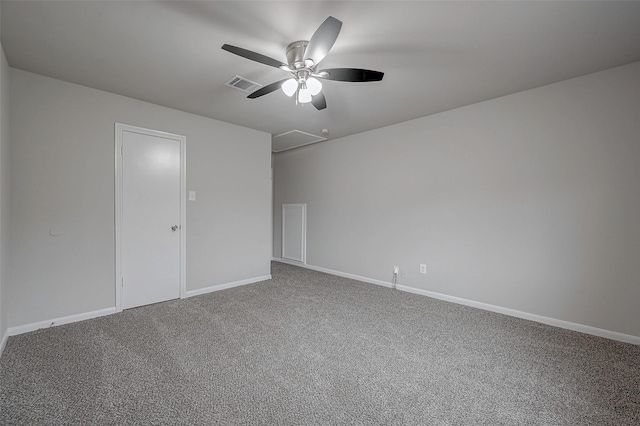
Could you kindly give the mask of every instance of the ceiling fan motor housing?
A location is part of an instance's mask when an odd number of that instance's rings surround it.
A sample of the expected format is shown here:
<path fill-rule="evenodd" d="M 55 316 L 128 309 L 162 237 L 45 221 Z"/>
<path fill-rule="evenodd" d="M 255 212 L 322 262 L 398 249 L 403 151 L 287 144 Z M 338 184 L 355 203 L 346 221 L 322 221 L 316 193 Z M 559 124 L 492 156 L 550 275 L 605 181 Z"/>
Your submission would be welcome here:
<path fill-rule="evenodd" d="M 292 69 L 301 69 L 306 67 L 304 55 L 307 46 L 309 42 L 307 41 L 297 41 L 288 45 L 286 52 L 287 61 L 289 65 Z"/>

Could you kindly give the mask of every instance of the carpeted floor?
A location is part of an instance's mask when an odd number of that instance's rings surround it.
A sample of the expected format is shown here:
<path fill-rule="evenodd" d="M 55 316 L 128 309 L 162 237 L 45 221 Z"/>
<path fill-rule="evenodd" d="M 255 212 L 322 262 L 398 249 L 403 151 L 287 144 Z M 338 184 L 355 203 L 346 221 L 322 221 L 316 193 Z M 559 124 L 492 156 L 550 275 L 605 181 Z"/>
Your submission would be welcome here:
<path fill-rule="evenodd" d="M 608 340 L 274 262 L 272 280 L 185 299 L 130 310 L 114 315 L 11 337 L 0 360 L 0 424 L 86 425 L 161 424 L 303 425 L 308 424 L 451 425 L 640 425 L 640 347 Z"/>

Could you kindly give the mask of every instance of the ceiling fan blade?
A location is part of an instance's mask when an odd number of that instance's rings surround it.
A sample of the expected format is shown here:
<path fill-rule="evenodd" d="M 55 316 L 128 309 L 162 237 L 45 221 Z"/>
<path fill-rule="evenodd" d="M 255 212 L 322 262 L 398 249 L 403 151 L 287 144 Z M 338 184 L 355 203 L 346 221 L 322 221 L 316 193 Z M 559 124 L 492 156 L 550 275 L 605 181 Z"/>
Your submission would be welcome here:
<path fill-rule="evenodd" d="M 235 46 L 224 44 L 221 49 L 253 61 L 277 68 L 288 67 L 287 65 L 277 60 L 261 54 L 245 49 Z"/>
<path fill-rule="evenodd" d="M 321 92 L 317 95 L 312 97 L 312 101 L 311 102 L 316 109 L 319 110 L 325 109 L 327 105 L 326 104 L 326 99 L 323 93 Z"/>
<path fill-rule="evenodd" d="M 315 67 L 327 54 L 334 44 L 341 30 L 342 22 L 330 15 L 320 26 L 315 32 L 309 41 L 304 56 L 305 59 L 311 59 Z"/>
<path fill-rule="evenodd" d="M 270 93 L 275 91 L 281 88 L 282 84 L 290 78 L 287 78 L 270 84 L 259 89 L 247 96 L 247 98 L 252 99 L 254 99 Z"/>
<path fill-rule="evenodd" d="M 313 74 L 314 76 L 329 80 L 351 82 L 366 82 L 381 81 L 384 75 L 384 72 L 363 69 L 341 68 L 336 68 L 332 69 L 325 69 Z"/>

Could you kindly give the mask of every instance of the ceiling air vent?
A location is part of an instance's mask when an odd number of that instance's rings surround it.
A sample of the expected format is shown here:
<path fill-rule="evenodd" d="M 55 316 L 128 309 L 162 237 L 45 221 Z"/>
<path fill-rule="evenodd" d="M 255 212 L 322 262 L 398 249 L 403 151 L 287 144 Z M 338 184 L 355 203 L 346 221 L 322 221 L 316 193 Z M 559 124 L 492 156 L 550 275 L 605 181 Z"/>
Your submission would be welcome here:
<path fill-rule="evenodd" d="M 225 85 L 232 87 L 247 93 L 251 93 L 263 86 L 259 84 L 237 75 L 225 83 Z"/>

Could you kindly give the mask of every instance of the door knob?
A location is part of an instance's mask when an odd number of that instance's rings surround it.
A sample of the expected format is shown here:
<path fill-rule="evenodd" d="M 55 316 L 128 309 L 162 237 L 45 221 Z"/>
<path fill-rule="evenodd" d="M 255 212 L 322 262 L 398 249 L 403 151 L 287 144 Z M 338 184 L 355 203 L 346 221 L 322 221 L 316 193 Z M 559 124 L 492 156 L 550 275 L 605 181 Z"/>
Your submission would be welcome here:
<path fill-rule="evenodd" d="M 171 230 L 175 232 L 179 227 L 178 225 L 173 225 L 172 227 L 171 225 Z"/>

